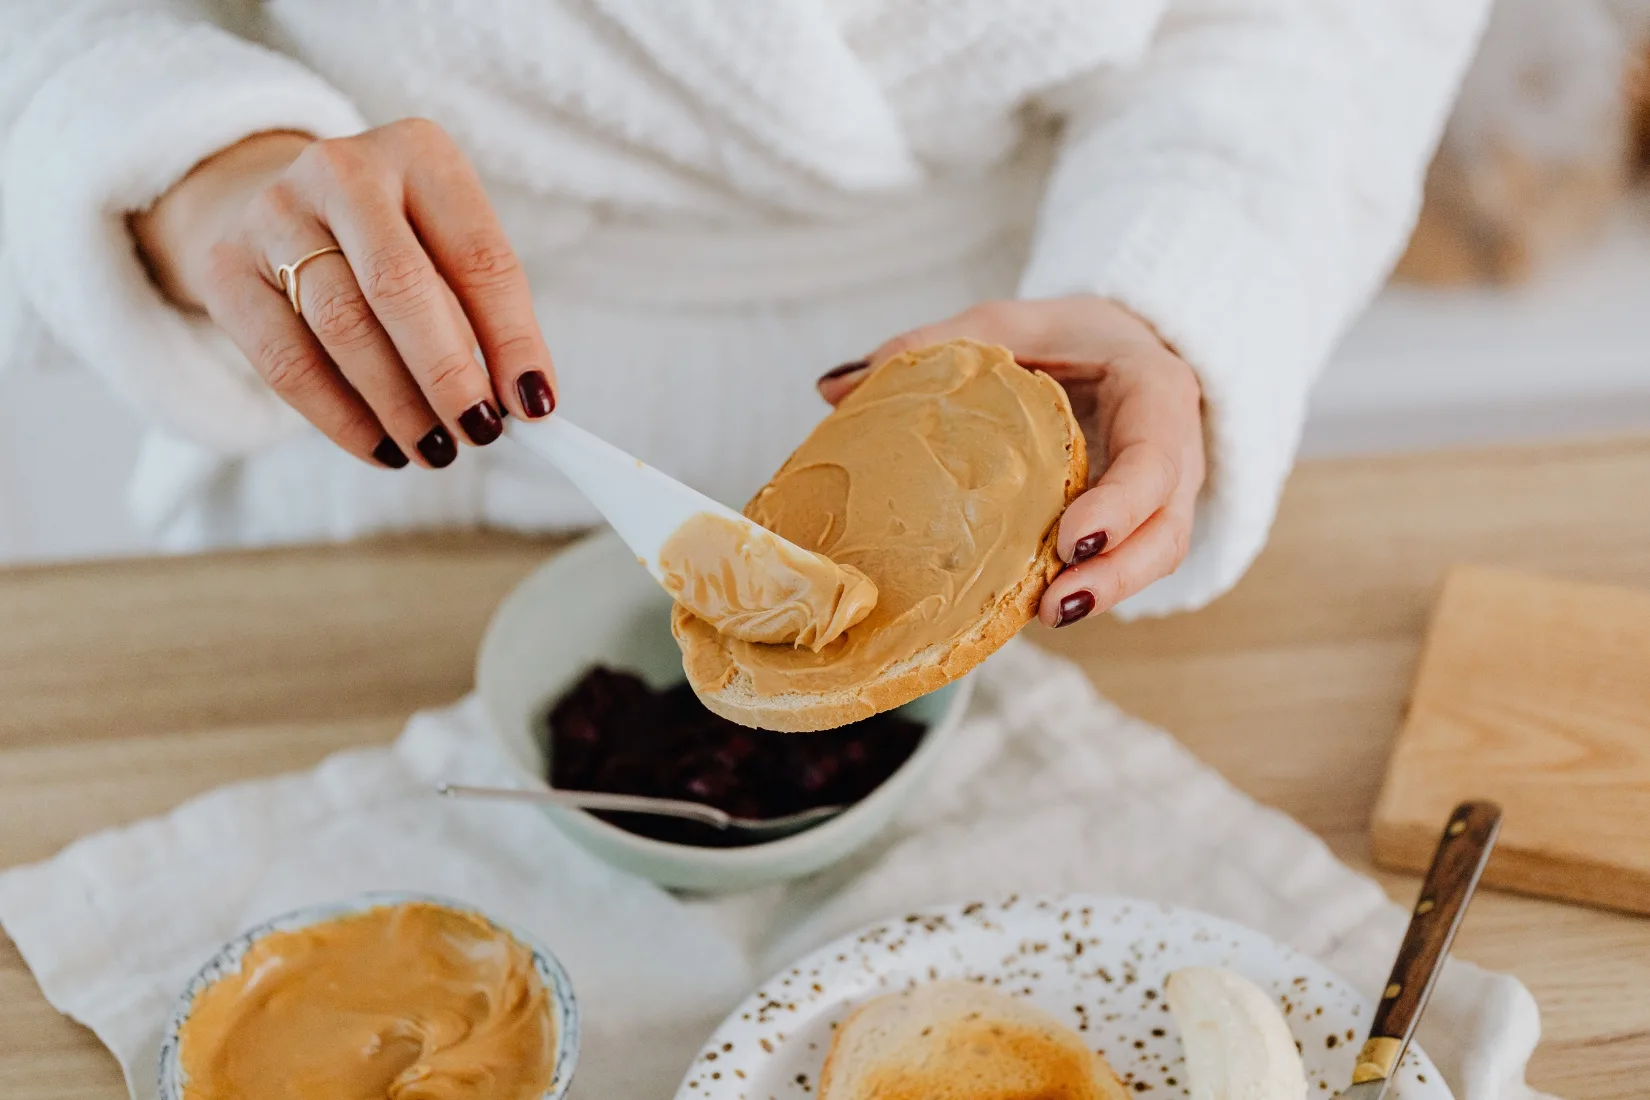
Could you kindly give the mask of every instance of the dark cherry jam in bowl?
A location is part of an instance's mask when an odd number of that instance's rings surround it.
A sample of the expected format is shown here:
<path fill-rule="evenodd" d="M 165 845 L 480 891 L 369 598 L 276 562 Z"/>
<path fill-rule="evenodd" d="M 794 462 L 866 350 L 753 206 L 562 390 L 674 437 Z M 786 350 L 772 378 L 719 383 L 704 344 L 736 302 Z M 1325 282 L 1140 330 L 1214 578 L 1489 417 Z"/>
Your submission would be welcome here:
<path fill-rule="evenodd" d="M 711 805 L 738 817 L 774 818 L 825 805 L 851 805 L 866 797 L 904 764 L 921 742 L 927 726 L 891 711 L 834 730 L 810 733 L 777 733 L 746 728 L 708 711 L 685 683 L 657 690 L 632 673 L 597 665 L 556 702 L 548 714 L 548 781 L 552 787 L 679 799 Z M 753 843 L 740 836 L 691 821 L 656 816 L 602 812 L 594 815 L 624 830 L 659 841 L 702 847 L 736 847 Z"/>

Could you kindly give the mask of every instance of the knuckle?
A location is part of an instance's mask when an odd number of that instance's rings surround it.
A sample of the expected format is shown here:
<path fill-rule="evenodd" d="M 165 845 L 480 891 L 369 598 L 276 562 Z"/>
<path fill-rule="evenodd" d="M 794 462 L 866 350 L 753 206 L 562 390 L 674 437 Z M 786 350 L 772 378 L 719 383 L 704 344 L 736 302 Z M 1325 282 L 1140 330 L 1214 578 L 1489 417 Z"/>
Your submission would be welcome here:
<path fill-rule="evenodd" d="M 1151 453 L 1156 466 L 1156 472 L 1161 481 L 1164 496 L 1170 495 L 1180 482 L 1181 472 L 1179 463 L 1171 450 L 1154 444 L 1151 448 Z"/>
<path fill-rule="evenodd" d="M 317 292 L 318 298 L 307 312 L 311 329 L 325 344 L 347 348 L 356 346 L 371 338 L 377 327 L 376 319 L 367 303 L 353 286 L 333 285 Z"/>
<path fill-rule="evenodd" d="M 472 373 L 478 369 L 472 357 L 462 353 L 455 352 L 443 356 L 431 363 L 426 373 L 425 391 L 433 398 L 440 399 L 447 396 L 464 397 L 470 389 Z"/>
<path fill-rule="evenodd" d="M 445 143 L 448 139 L 446 132 L 439 124 L 428 118 L 419 116 L 412 116 L 389 124 L 389 128 L 399 138 L 416 147 L 429 147 L 439 143 Z"/>
<path fill-rule="evenodd" d="M 233 280 L 244 274 L 249 264 L 249 258 L 245 250 L 238 244 L 232 241 L 220 240 L 209 246 L 205 256 L 207 276 L 210 286 L 226 286 Z"/>
<path fill-rule="evenodd" d="M 407 438 L 419 439 L 437 421 L 420 394 L 414 391 L 377 406 L 386 425 L 399 425 L 407 429 Z"/>
<path fill-rule="evenodd" d="M 321 140 L 308 145 L 295 168 L 315 188 L 340 194 L 348 198 L 383 195 L 391 191 L 395 172 L 392 162 L 386 160 L 378 146 L 370 142 L 365 134 L 354 137 Z"/>
<path fill-rule="evenodd" d="M 489 361 L 495 365 L 499 365 L 536 358 L 538 342 L 533 336 L 525 332 L 508 333 L 494 342 Z"/>
<path fill-rule="evenodd" d="M 1133 510 L 1130 506 L 1128 494 L 1119 486 L 1110 482 L 1102 482 L 1089 489 L 1081 500 L 1089 525 L 1103 525 L 1109 517 L 1119 517 L 1132 526 L 1133 522 Z"/>
<path fill-rule="evenodd" d="M 1190 451 L 1183 488 L 1189 489 L 1194 496 L 1202 489 L 1207 478 L 1207 462 L 1200 437 Z"/>
<path fill-rule="evenodd" d="M 926 329 L 918 329 L 901 335 L 888 342 L 883 349 L 886 353 L 884 358 L 891 358 L 929 345 L 935 342 Z"/>
<path fill-rule="evenodd" d="M 1108 481 L 1096 486 L 1099 503 L 1108 514 L 1121 518 L 1129 530 L 1137 528 L 1161 508 L 1167 500 L 1166 486 L 1155 484 L 1136 469 L 1126 481 Z"/>
<path fill-rule="evenodd" d="M 375 250 L 365 260 L 362 288 L 371 300 L 401 315 L 418 310 L 430 304 L 434 291 L 424 257 L 412 246 L 392 245 Z"/>
<path fill-rule="evenodd" d="M 1089 587 L 1097 602 L 1097 609 L 1112 607 L 1128 595 L 1125 579 L 1118 569 L 1105 569 L 1097 572 L 1096 576 L 1091 579 Z"/>
<path fill-rule="evenodd" d="M 1191 523 L 1183 522 L 1175 524 L 1172 541 L 1173 565 L 1177 566 L 1185 559 L 1189 552 L 1191 540 Z"/>
<path fill-rule="evenodd" d="M 299 159 L 305 166 L 332 180 L 348 180 L 358 178 L 368 170 L 369 158 L 365 150 L 353 138 L 329 138 L 310 143 L 300 155 Z"/>
<path fill-rule="evenodd" d="M 253 222 L 261 227 L 272 228 L 289 224 L 300 219 L 305 208 L 305 204 L 295 185 L 289 181 L 282 179 L 269 184 L 257 194 L 250 205 L 249 213 Z"/>
<path fill-rule="evenodd" d="M 269 339 L 258 348 L 257 365 L 267 384 L 275 391 L 288 399 L 304 397 L 321 391 L 326 381 L 326 373 L 318 357 L 301 341 L 285 336 Z"/>
<path fill-rule="evenodd" d="M 1032 301 L 997 299 L 981 303 L 970 310 L 970 325 L 980 331 L 982 335 L 1008 345 L 1025 349 L 1041 348 L 1048 343 L 1049 328 L 1047 304 Z"/>
<path fill-rule="evenodd" d="M 453 258 L 454 274 L 465 283 L 485 287 L 497 286 L 512 281 L 521 270 L 520 262 L 508 243 L 496 235 L 486 234 L 463 241 L 458 245 Z"/>
<path fill-rule="evenodd" d="M 1167 389 L 1169 396 L 1179 404 L 1195 409 L 1200 405 L 1202 397 L 1201 384 L 1195 371 L 1184 360 L 1170 353 L 1163 369 L 1155 372 L 1158 379 Z"/>
<path fill-rule="evenodd" d="M 339 407 L 339 421 L 329 424 L 324 422 L 316 424 L 346 450 L 361 457 L 369 456 L 382 438 L 384 434 L 382 427 L 370 412 Z"/>
<path fill-rule="evenodd" d="M 977 304 L 966 310 L 963 316 L 971 326 L 994 332 L 1006 327 L 1011 320 L 1014 303 L 1001 300 L 989 300 Z"/>

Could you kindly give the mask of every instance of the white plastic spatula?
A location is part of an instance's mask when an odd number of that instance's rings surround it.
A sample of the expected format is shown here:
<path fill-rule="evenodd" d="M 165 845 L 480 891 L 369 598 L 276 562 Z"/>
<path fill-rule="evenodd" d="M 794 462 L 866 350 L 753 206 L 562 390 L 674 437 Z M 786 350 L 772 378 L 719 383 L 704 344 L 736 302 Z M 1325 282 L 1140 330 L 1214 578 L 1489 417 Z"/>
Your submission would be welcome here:
<path fill-rule="evenodd" d="M 658 560 L 660 547 L 690 516 L 707 512 L 739 524 L 763 537 L 791 545 L 728 507 L 679 482 L 557 415 L 537 421 L 506 420 L 506 435 L 555 465 L 595 506 L 656 580 L 664 583 Z"/>

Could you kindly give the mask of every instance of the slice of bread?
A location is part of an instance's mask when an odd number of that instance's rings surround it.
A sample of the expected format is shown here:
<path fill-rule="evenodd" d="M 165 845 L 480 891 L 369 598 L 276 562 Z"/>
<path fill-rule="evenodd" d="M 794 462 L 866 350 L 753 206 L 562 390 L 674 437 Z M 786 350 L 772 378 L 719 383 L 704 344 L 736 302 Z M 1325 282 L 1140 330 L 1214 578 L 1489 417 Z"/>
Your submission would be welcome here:
<path fill-rule="evenodd" d="M 734 644 L 678 605 L 672 622 L 690 684 L 709 710 L 743 725 L 784 733 L 837 728 L 903 704 L 961 677 L 998 649 L 1034 617 L 1045 588 L 1063 566 L 1055 547 L 1061 513 L 1087 487 L 1088 463 L 1083 434 L 1063 388 L 1045 373 L 1019 368 L 1008 350 L 965 339 L 904 353 L 886 361 L 816 429 L 816 434 L 835 418 L 853 416 L 861 393 L 885 394 L 915 378 L 910 395 L 920 402 L 932 400 L 936 417 L 946 394 L 927 395 L 920 382 L 937 360 L 950 355 L 973 365 L 970 369 L 1012 368 L 1017 399 L 1062 427 L 1064 437 L 1052 441 L 1059 450 L 1052 477 L 1061 479 L 1046 515 L 1036 516 L 1033 530 L 1016 531 L 993 552 L 1014 554 L 1024 562 L 1017 581 L 983 599 L 972 619 L 946 637 L 935 638 L 863 679 L 831 690 L 790 690 L 764 694 L 749 673 L 732 659 Z M 912 461 L 910 449 L 872 434 L 856 441 L 897 472 L 901 463 Z M 799 460 L 794 454 L 753 501 L 772 501 L 776 485 Z M 807 532 L 780 529 L 778 533 L 829 556 L 832 546 L 808 539 Z M 842 517 L 830 515 L 807 520 L 814 531 L 841 530 Z M 887 589 L 873 562 L 850 562 L 863 570 L 883 593 Z M 879 628 L 877 610 L 848 633 Z M 952 546 L 918 548 L 918 552 L 951 552 Z M 971 422 L 968 431 L 983 430 Z"/>
<path fill-rule="evenodd" d="M 877 998 L 860 1007 L 837 1029 L 820 1079 L 819 1100 L 1102 1100 L 1121 1100 L 1130 1095 L 1101 1054 L 1090 1050 L 1075 1031 L 1028 1002 L 973 983 L 940 981 Z"/>

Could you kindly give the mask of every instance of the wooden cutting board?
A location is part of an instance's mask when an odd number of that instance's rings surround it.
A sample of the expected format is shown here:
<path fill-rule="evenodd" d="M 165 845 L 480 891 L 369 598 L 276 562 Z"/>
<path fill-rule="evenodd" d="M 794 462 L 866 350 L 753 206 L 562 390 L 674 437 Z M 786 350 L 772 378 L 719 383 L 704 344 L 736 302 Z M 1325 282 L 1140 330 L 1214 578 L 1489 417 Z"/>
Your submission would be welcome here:
<path fill-rule="evenodd" d="M 1405 722 L 1398 738 L 1372 825 L 1375 862 L 1393 870 L 1424 871 L 1441 821 L 1464 798 L 1489 798 L 1502 804 L 1505 814 L 1500 843 L 1483 880 L 1512 890 L 1650 914 L 1650 594 L 1482 567 L 1458 567 L 1448 575 L 1429 630 Z"/>

